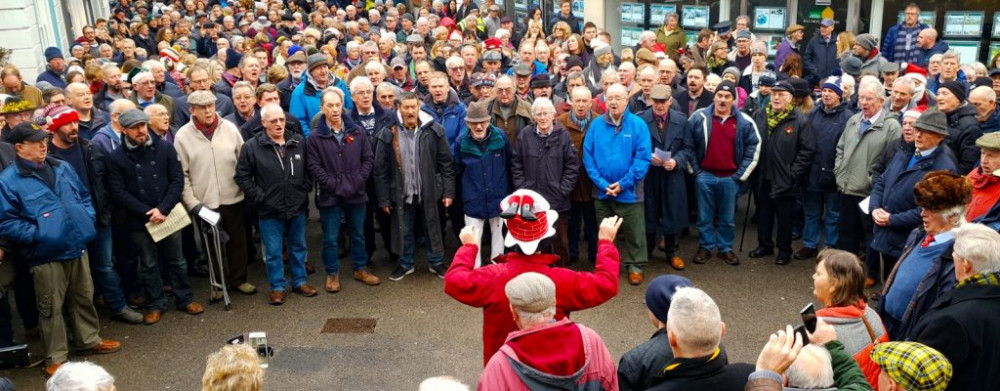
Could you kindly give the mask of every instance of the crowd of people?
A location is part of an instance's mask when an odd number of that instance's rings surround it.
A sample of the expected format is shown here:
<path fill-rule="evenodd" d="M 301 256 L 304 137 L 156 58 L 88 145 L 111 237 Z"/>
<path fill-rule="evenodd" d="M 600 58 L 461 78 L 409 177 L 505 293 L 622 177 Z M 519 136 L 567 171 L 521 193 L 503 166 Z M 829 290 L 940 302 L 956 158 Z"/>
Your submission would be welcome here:
<path fill-rule="evenodd" d="M 776 49 L 755 38 L 746 15 L 701 31 L 689 46 L 677 14 L 666 14 L 662 27 L 640 34 L 637 45 L 616 50 L 611 34 L 574 16 L 567 0 L 548 22 L 533 8 L 518 25 L 492 0 L 461 2 L 323 1 L 111 0 L 113 16 L 84 27 L 66 54 L 55 46 L 45 49 L 46 70 L 30 85 L 12 64 L 2 68 L 0 150 L 0 286 L 13 294 L 25 333 L 41 337 L 52 383 L 71 354 L 106 354 L 120 350 L 121 342 L 101 338 L 99 308 L 107 308 L 113 321 L 156 325 L 170 307 L 193 316 L 205 311 L 192 292 L 190 279 L 207 277 L 206 254 L 223 253 L 218 278 L 231 290 L 254 295 L 246 264 L 264 259 L 269 304 L 282 305 L 288 293 L 316 297 L 305 236 L 311 203 L 319 212 L 325 292 L 341 291 L 340 258 L 350 257 L 354 279 L 371 287 L 415 273 L 415 249 L 426 251 L 427 270 L 445 280 L 444 291 L 460 302 L 484 309 L 484 365 L 480 389 L 799 389 L 1000 389 L 1000 376 L 989 370 L 1000 360 L 1000 338 L 992 337 L 1000 288 L 1000 55 L 986 64 L 963 59 L 919 20 L 919 5 L 906 5 L 902 22 L 882 34 L 838 32 L 835 20 L 824 19 L 806 43 L 804 25 L 791 24 Z M 620 272 L 631 286 L 645 282 L 644 268 L 659 251 L 674 270 L 713 261 L 740 266 L 735 243 L 737 201 L 745 196 L 758 232 L 750 258 L 771 258 L 779 265 L 816 258 L 815 294 L 822 307 L 816 331 L 804 336 L 785 329 L 773 335 L 755 365 L 729 364 L 720 341 L 726 330 L 714 300 L 683 277 L 662 276 L 649 280 L 645 298 L 656 334 L 615 364 L 595 331 L 568 319 L 570 312 L 598 306 L 617 294 Z M 14 345 L 10 305 L 5 294 L 0 306 L 0 346 Z M 161 237 L 150 228 L 187 215 L 196 223 Z M 202 240 L 203 216 L 217 215 L 220 241 Z M 381 249 L 395 269 L 378 277 L 370 263 Z M 680 254 L 681 240 L 698 240 L 696 254 Z M 595 271 L 577 272 L 564 267 L 587 259 Z M 453 236 L 463 244 L 453 253 L 444 244 Z M 222 300 L 224 291 L 215 288 L 209 300 Z"/>

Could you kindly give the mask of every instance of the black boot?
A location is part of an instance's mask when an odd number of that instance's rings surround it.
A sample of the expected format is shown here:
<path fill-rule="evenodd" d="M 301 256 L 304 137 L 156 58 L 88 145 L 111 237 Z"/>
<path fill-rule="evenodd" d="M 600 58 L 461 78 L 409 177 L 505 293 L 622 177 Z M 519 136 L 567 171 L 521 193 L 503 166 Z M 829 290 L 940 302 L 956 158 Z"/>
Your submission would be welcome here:
<path fill-rule="evenodd" d="M 656 238 L 656 233 L 646 233 L 647 250 L 647 258 L 651 259 L 654 251 L 657 247 Z"/>

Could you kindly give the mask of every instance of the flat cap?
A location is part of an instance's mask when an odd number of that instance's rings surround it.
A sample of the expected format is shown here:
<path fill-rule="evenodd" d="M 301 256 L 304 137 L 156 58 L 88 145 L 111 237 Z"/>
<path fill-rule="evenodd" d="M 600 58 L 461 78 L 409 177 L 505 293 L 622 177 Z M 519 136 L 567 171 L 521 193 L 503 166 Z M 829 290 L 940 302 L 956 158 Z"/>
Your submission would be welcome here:
<path fill-rule="evenodd" d="M 500 52 L 491 50 L 484 53 L 482 57 L 483 62 L 484 61 L 502 61 L 502 56 Z"/>
<path fill-rule="evenodd" d="M 390 61 L 391 68 L 394 69 L 401 68 L 405 68 L 407 67 L 407 63 L 405 59 L 401 56 L 397 56 Z"/>
<path fill-rule="evenodd" d="M 903 389 L 907 390 L 934 391 L 941 391 L 946 389 L 953 374 L 953 369 L 951 364 L 943 354 L 932 348 L 916 342 L 886 342 L 874 346 L 870 353 L 871 361 L 878 365 L 883 371 Z"/>
<path fill-rule="evenodd" d="M 149 122 L 149 118 L 142 110 L 138 109 L 133 109 L 126 111 L 119 116 L 119 122 L 123 128 L 129 128 L 135 126 L 139 124 L 146 124 Z M 194 95 L 192 92 L 192 97 Z"/>
<path fill-rule="evenodd" d="M 739 30 L 736 35 L 736 39 L 748 39 L 748 40 L 752 39 L 752 33 L 748 30 Z"/>
<path fill-rule="evenodd" d="M 406 43 L 411 44 L 419 44 L 424 42 L 424 37 L 417 33 L 414 33 L 409 35 L 406 39 Z"/>
<path fill-rule="evenodd" d="M 650 98 L 654 100 L 666 100 L 670 99 L 671 95 L 671 88 L 669 85 L 661 84 L 656 84 L 651 87 L 650 94 Z"/>
<path fill-rule="evenodd" d="M 327 66 L 327 60 L 326 56 L 320 53 L 316 53 L 309 56 L 307 60 L 307 68 L 309 72 L 316 67 L 321 66 Z"/>
<path fill-rule="evenodd" d="M 513 69 L 513 71 L 514 75 L 521 76 L 530 76 L 533 72 L 530 66 L 526 64 L 517 64 Z"/>
<path fill-rule="evenodd" d="M 657 63 L 658 61 L 653 53 L 650 49 L 646 48 L 641 48 L 636 51 L 635 57 L 637 61 L 641 61 L 651 63 Z"/>
<path fill-rule="evenodd" d="M 887 62 L 880 67 L 880 72 L 885 73 L 896 73 L 900 71 L 900 64 L 896 62 Z"/>
<path fill-rule="evenodd" d="M 797 31 L 804 31 L 805 27 L 803 25 L 797 24 L 791 24 L 786 30 L 786 35 L 790 35 Z"/>
<path fill-rule="evenodd" d="M 996 150 L 1000 151 L 1000 132 L 992 132 L 983 135 L 976 140 L 976 146 L 983 148 L 989 149 Z"/>
<path fill-rule="evenodd" d="M 189 105 L 194 106 L 202 106 L 211 105 L 216 102 L 216 97 L 212 92 L 208 91 L 196 91 L 191 93 L 188 97 L 188 101 Z"/>
<path fill-rule="evenodd" d="M 547 72 L 542 74 L 536 75 L 531 78 L 530 87 L 531 89 L 538 88 L 546 88 L 552 86 L 551 81 Z"/>

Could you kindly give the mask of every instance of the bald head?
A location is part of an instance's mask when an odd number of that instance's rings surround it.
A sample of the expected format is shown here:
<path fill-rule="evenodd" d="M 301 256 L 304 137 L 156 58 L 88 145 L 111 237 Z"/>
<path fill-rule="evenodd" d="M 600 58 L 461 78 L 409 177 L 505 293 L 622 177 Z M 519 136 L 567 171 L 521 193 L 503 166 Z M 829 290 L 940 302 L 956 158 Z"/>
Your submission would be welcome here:
<path fill-rule="evenodd" d="M 75 82 L 68 85 L 65 90 L 68 103 L 72 108 L 82 114 L 89 113 L 93 106 L 93 96 L 88 85 L 80 82 Z"/>
<path fill-rule="evenodd" d="M 997 96 L 995 91 L 991 87 L 983 86 L 974 88 L 969 95 L 968 100 L 976 109 L 978 116 L 982 118 L 990 116 L 996 109 L 996 102 Z"/>
<path fill-rule="evenodd" d="M 118 120 L 120 115 L 125 112 L 136 108 L 137 106 L 131 101 L 127 99 L 118 99 L 109 104 L 108 107 L 109 113 L 113 130 L 120 133 L 123 129 Z"/>

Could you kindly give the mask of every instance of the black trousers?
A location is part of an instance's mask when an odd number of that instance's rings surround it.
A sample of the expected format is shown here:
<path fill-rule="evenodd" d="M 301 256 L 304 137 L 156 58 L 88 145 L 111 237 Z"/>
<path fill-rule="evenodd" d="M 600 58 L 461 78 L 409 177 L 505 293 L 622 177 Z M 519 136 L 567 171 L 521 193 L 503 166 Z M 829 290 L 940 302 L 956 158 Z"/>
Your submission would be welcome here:
<path fill-rule="evenodd" d="M 398 261 L 398 254 L 393 253 L 391 239 L 391 224 L 390 215 L 383 212 L 378 208 L 377 201 L 372 192 L 367 205 L 364 226 L 364 230 L 366 250 L 370 260 L 376 250 L 375 231 L 375 222 L 377 221 L 379 228 L 378 230 L 382 240 L 383 245 L 389 254 L 390 260 L 393 264 Z"/>
<path fill-rule="evenodd" d="M 770 196 L 772 186 L 771 181 L 761 179 L 756 205 L 758 217 L 758 242 L 760 247 L 773 248 L 775 243 L 772 237 L 776 224 L 777 228 L 777 248 L 780 253 L 791 253 L 793 214 L 795 203 L 795 196 L 775 197 Z"/>
<path fill-rule="evenodd" d="M 862 213 L 858 205 L 864 198 L 856 196 L 840 193 L 840 212 L 838 234 L 838 245 L 839 249 L 856 254 L 863 250 L 867 252 L 868 245 L 871 241 L 873 233 L 873 223 L 869 215 Z"/>

